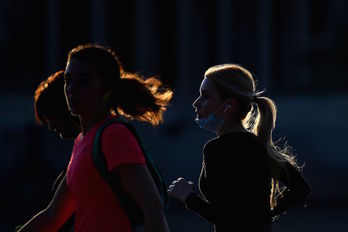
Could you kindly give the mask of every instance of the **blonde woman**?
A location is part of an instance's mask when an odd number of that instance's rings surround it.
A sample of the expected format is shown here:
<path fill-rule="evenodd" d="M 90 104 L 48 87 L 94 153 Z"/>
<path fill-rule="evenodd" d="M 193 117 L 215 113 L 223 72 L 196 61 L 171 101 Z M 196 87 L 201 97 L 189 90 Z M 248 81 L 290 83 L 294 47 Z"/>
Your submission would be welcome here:
<path fill-rule="evenodd" d="M 201 172 L 199 179 L 199 188 L 201 195 L 195 192 L 193 183 L 181 177 L 171 183 L 168 189 L 169 195 L 185 203 L 186 207 L 195 212 L 214 225 L 214 231 L 264 231 L 272 231 L 272 218 L 286 211 L 295 204 L 302 203 L 311 191 L 310 187 L 302 175 L 294 157 L 288 151 L 287 147 L 281 149 L 274 144 L 272 138 L 272 132 L 275 127 L 276 117 L 276 107 L 273 101 L 256 90 L 255 81 L 251 73 L 242 66 L 234 64 L 224 64 L 209 68 L 205 73 L 200 89 L 200 96 L 194 101 L 193 106 L 197 115 L 196 122 L 201 128 L 216 133 L 216 137 L 206 143 L 203 149 L 203 160 Z M 280 186 L 285 188 L 282 192 Z"/>

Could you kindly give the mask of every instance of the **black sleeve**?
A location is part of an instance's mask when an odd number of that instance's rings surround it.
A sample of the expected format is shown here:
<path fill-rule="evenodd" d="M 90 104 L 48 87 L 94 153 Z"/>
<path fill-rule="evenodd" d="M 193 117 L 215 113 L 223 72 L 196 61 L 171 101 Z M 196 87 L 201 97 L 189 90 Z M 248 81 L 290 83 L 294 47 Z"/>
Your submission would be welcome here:
<path fill-rule="evenodd" d="M 218 215 L 213 208 L 210 203 L 201 197 L 196 193 L 191 193 L 186 199 L 185 205 L 187 209 L 191 210 L 195 212 L 206 220 L 216 225 L 218 225 L 221 223 L 219 219 L 221 219 L 216 215 Z"/>
<path fill-rule="evenodd" d="M 191 193 L 187 198 L 185 202 L 186 208 L 193 211 L 206 220 L 215 225 L 221 225 L 222 221 L 223 221 L 221 209 L 217 209 L 213 204 L 201 196 L 196 193 Z M 216 160 L 212 160 L 214 156 L 208 156 L 213 152 L 211 148 L 215 148 L 211 144 L 207 144 L 204 148 L 204 154 L 203 159 L 204 161 L 202 165 L 201 178 L 201 185 L 206 185 L 206 181 L 210 181 L 209 188 L 216 188 L 218 184 L 218 180 L 221 179 L 220 176 L 221 175 L 218 170 L 218 165 L 216 165 Z M 214 198 L 218 197 L 215 194 Z"/>
<path fill-rule="evenodd" d="M 311 188 L 301 173 L 292 165 L 289 162 L 286 167 L 282 172 L 280 176 L 280 182 L 286 187 L 282 194 L 277 200 L 277 205 L 272 212 L 273 216 L 278 215 L 284 212 L 290 208 L 297 205 L 304 205 L 306 199 L 311 192 Z"/>

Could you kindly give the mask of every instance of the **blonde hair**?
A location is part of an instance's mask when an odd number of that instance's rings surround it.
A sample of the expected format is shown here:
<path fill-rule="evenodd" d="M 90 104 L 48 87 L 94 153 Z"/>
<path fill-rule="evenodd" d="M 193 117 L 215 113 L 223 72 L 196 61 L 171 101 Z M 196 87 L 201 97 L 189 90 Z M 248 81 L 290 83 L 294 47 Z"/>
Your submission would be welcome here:
<path fill-rule="evenodd" d="M 245 68 L 237 64 L 223 64 L 209 68 L 205 73 L 205 77 L 210 78 L 214 81 L 216 88 L 223 99 L 234 97 L 238 99 L 239 103 L 239 110 L 238 115 L 244 126 L 258 137 L 262 144 L 266 147 L 267 151 L 266 161 L 272 177 L 271 186 L 270 205 L 273 209 L 276 205 L 276 199 L 282 192 L 279 186 L 279 177 L 283 169 L 287 174 L 286 163 L 288 162 L 298 169 L 300 169 L 296 162 L 295 157 L 291 154 L 289 146 L 285 144 L 285 148 L 281 148 L 275 145 L 272 138 L 272 132 L 275 127 L 277 110 L 274 101 L 267 97 L 261 96 L 264 91 L 256 91 L 256 82 L 252 74 Z"/>

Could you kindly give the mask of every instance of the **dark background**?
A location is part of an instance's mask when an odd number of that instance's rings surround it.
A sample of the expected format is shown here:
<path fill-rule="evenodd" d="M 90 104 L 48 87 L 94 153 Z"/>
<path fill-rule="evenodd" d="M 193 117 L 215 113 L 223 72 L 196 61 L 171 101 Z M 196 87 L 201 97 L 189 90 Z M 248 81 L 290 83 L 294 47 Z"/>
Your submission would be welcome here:
<path fill-rule="evenodd" d="M 193 121 L 195 116 L 192 106 L 205 70 L 211 66 L 223 63 L 238 63 L 249 69 L 256 76 L 259 90 L 266 89 L 265 95 L 275 100 L 278 107 L 277 127 L 274 132 L 274 139 L 292 146 L 300 164 L 304 164 L 304 174 L 313 189 L 306 208 L 294 208 L 275 222 L 275 231 L 319 231 L 348 231 L 348 156 L 347 151 L 348 131 L 348 67 L 348 0 L 296 0 L 290 1 L 268 0 L 176 0 L 132 0 L 122 1 L 100 0 L 78 1 L 68 0 L 0 0 L 0 48 L 1 70 L 0 101 L 1 110 L 0 131 L 1 171 L 0 212 L 0 231 L 13 231 L 14 226 L 23 223 L 48 204 L 53 194 L 51 186 L 56 176 L 68 163 L 73 141 L 62 141 L 57 134 L 34 122 L 33 97 L 36 86 L 52 73 L 64 68 L 67 52 L 78 44 L 89 42 L 97 42 L 115 49 L 126 70 L 148 75 L 158 75 L 175 93 L 172 103 L 165 115 L 165 123 L 158 127 L 135 123 L 169 183 L 180 175 L 197 183 L 202 158 L 201 153 L 202 145 L 214 135 L 198 128 Z M 186 211 L 182 205 L 173 201 L 166 215 L 172 231 L 211 231 L 212 226 L 195 214 Z M 234 164 L 232 155 L 230 164 L 247 167 L 247 163 Z M 232 208 L 230 214 L 235 213 Z"/>

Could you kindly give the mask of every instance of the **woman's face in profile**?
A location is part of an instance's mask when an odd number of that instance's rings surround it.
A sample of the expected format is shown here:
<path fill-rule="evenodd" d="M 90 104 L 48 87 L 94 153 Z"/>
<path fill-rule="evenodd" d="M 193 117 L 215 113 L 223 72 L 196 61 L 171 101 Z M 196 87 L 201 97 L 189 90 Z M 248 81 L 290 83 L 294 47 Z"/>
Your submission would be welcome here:
<path fill-rule="evenodd" d="M 202 82 L 199 91 L 199 97 L 194 101 L 193 106 L 195 109 L 196 117 L 197 119 L 202 118 L 207 118 L 210 113 L 214 113 L 219 106 L 223 103 L 218 93 L 214 83 L 210 78 L 205 77 Z"/>
<path fill-rule="evenodd" d="M 78 59 L 71 59 L 66 68 L 65 75 L 65 94 L 69 109 L 73 115 L 78 116 L 90 117 L 101 111 L 103 103 L 102 99 L 103 91 L 101 82 L 101 78 L 97 71 L 96 66 L 94 65 Z"/>

